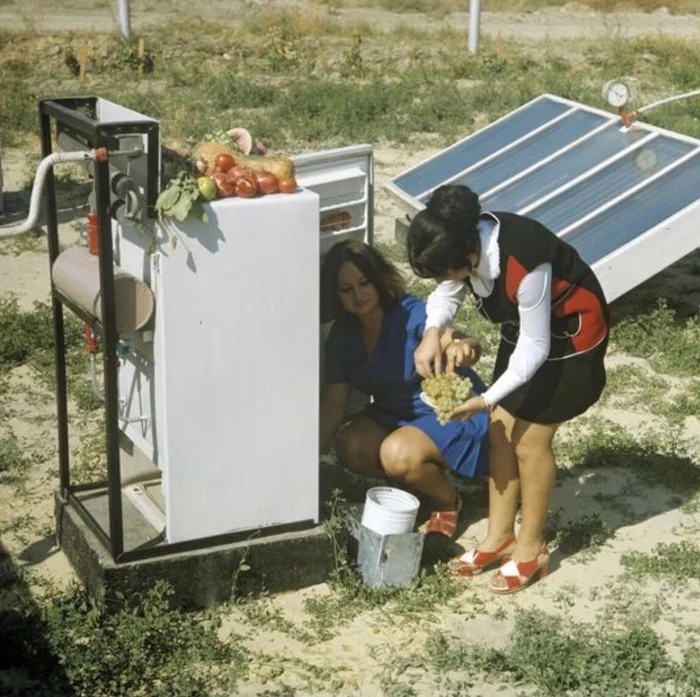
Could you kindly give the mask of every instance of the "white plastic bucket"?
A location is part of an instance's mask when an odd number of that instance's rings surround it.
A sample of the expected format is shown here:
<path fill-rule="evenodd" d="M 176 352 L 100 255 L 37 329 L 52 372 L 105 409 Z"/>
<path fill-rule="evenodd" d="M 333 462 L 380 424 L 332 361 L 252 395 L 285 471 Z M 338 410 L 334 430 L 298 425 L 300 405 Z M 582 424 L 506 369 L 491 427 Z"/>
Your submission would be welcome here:
<path fill-rule="evenodd" d="M 414 527 L 419 507 L 419 500 L 410 493 L 391 487 L 374 487 L 367 492 L 361 524 L 381 535 L 398 534 L 412 533 Z"/>

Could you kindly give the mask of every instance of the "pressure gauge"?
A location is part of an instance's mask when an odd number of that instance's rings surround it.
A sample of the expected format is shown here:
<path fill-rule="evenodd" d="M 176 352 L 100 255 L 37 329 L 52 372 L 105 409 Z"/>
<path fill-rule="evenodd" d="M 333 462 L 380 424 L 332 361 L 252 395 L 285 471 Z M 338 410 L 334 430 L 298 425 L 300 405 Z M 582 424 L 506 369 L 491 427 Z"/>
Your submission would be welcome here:
<path fill-rule="evenodd" d="M 623 81 L 612 80 L 605 84 L 602 94 L 604 99 L 612 106 L 616 108 L 621 108 L 629 101 L 630 93 L 628 86 Z"/>
<path fill-rule="evenodd" d="M 658 155 L 654 150 L 648 147 L 643 147 L 636 156 L 634 161 L 637 168 L 642 172 L 648 172 L 656 167 L 658 163 Z"/>

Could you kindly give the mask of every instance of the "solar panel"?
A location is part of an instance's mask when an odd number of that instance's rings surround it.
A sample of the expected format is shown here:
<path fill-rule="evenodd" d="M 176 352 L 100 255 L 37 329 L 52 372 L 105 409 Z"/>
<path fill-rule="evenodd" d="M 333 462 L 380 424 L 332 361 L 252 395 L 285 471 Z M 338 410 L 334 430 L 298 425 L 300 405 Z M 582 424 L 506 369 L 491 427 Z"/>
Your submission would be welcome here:
<path fill-rule="evenodd" d="M 464 183 L 479 194 L 484 210 L 516 212 L 539 220 L 573 245 L 597 273 L 610 301 L 700 246 L 700 140 L 638 122 L 626 129 L 619 116 L 551 95 L 543 95 L 392 179 L 386 187 L 410 216 L 422 208 L 436 187 L 446 183 Z"/>

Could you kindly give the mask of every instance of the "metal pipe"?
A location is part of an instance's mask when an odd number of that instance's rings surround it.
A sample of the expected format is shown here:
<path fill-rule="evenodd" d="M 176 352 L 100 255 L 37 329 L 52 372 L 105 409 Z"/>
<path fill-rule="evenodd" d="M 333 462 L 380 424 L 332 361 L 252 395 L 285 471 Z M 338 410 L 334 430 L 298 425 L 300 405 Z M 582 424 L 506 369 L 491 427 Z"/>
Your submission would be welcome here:
<path fill-rule="evenodd" d="M 480 25 L 481 0 L 470 0 L 469 20 L 468 48 L 470 53 L 474 54 L 478 54 Z"/>
<path fill-rule="evenodd" d="M 129 0 L 118 0 L 119 19 L 121 36 L 125 40 L 130 40 L 131 36 L 130 13 Z"/>

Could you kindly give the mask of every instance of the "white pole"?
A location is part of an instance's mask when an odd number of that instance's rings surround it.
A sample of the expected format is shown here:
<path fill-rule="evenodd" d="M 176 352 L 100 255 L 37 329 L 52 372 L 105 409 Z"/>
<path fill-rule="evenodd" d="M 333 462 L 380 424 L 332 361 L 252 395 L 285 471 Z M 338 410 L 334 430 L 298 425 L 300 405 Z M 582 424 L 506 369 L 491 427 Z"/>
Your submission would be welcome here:
<path fill-rule="evenodd" d="M 474 54 L 478 53 L 480 20 L 481 0 L 470 0 L 469 21 L 468 48 L 470 53 Z"/>
<path fill-rule="evenodd" d="M 128 40 L 131 38 L 130 15 L 129 0 L 118 0 L 119 13 L 120 31 L 121 35 L 124 40 Z"/>

